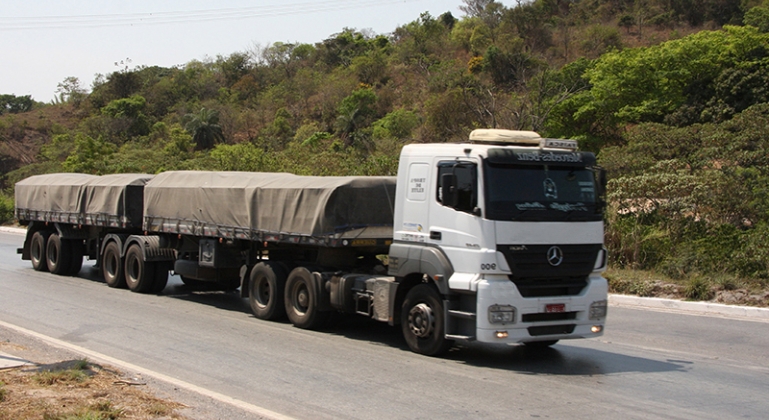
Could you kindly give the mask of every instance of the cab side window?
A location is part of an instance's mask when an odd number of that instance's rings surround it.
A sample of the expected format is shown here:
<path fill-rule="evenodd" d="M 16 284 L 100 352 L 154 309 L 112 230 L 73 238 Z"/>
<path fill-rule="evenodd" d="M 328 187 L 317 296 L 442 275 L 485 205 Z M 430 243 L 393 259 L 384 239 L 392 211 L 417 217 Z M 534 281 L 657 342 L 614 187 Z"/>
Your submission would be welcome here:
<path fill-rule="evenodd" d="M 471 162 L 455 161 L 448 161 L 438 163 L 438 178 L 437 201 L 441 203 L 445 206 L 450 207 L 462 212 L 473 213 L 476 211 L 478 199 L 477 170 L 477 165 Z"/>

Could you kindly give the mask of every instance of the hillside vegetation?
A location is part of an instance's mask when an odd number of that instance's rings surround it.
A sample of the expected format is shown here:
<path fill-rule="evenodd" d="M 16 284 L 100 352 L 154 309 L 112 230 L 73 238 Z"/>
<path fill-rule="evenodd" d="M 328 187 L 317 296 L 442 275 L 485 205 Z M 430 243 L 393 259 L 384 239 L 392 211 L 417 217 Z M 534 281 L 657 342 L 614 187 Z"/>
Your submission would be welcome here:
<path fill-rule="evenodd" d="M 769 231 L 769 1 L 749 0 L 537 0 L 508 7 L 490 0 L 465 0 L 460 19 L 448 12 L 436 17 L 426 14 L 386 35 L 346 28 L 315 44 L 276 43 L 172 68 L 125 66 L 95 79 L 89 91 L 79 79 L 67 78 L 59 86 L 59 98 L 52 104 L 39 104 L 31 98 L 0 94 L 0 166 L 5 194 L 0 199 L 0 216 L 10 219 L 13 183 L 30 175 L 58 171 L 93 173 L 139 172 L 152 173 L 175 169 L 278 171 L 318 175 L 394 175 L 399 148 L 406 143 L 460 141 L 474 128 L 487 127 L 534 130 L 546 136 L 577 138 L 582 149 L 595 151 L 610 174 L 607 240 L 615 268 L 651 269 L 696 284 L 716 281 L 720 288 L 766 287 L 769 277 L 769 250 L 763 240 Z"/>

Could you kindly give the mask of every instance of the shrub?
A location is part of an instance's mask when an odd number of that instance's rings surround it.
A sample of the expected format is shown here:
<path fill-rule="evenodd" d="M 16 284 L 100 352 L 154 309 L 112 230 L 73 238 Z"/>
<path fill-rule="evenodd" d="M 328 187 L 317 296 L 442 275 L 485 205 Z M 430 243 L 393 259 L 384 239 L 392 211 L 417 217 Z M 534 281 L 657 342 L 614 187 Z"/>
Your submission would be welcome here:
<path fill-rule="evenodd" d="M 685 286 L 684 290 L 684 294 L 687 299 L 694 300 L 711 300 L 714 296 L 714 291 L 711 282 L 706 278 L 700 275 L 691 277 Z"/>
<path fill-rule="evenodd" d="M 6 224 L 12 222 L 14 218 L 14 201 L 12 197 L 5 195 L 7 194 L 0 193 L 0 224 Z"/>

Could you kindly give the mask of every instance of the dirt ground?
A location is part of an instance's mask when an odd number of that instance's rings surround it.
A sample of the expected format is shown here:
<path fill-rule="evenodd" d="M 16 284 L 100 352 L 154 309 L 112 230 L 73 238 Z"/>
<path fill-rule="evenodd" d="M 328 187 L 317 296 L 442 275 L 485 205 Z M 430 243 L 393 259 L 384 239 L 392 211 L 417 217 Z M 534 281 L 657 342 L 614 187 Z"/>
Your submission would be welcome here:
<path fill-rule="evenodd" d="M 47 364 L 32 364 L 0 370 L 0 418 L 21 420 L 44 419 L 48 420 L 67 419 L 188 419 L 176 410 L 186 407 L 181 403 L 155 397 L 141 378 L 130 377 L 112 367 L 96 364 L 83 359 L 76 359 Z M 21 346 L 8 343 L 0 343 L 0 351 L 9 354 L 25 352 Z"/>
<path fill-rule="evenodd" d="M 160 380 L 90 360 L 70 350 L 58 347 L 20 332 L 0 326 L 0 361 L 7 361 L 11 358 L 29 361 L 28 365 L 0 370 L 0 420 L 96 420 L 139 419 L 249 420 L 266 418 L 260 415 L 245 411 L 228 403 L 220 401 Z M 68 374 L 74 371 L 80 371 L 75 380 Z"/>

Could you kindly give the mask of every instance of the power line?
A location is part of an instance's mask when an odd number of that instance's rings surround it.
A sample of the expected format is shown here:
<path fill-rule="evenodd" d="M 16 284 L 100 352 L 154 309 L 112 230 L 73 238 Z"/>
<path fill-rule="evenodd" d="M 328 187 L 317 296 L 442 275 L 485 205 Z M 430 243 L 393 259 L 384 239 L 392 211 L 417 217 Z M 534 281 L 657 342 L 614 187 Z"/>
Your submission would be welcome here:
<path fill-rule="evenodd" d="M 374 7 L 400 3 L 414 2 L 420 0 L 326 0 L 320 1 L 252 7 L 212 9 L 203 10 L 113 14 L 74 15 L 70 16 L 4 17 L 0 17 L 0 31 L 23 30 L 113 27 L 118 26 L 149 25 L 159 25 L 230 20 L 257 19 L 279 16 L 309 14 Z"/>

